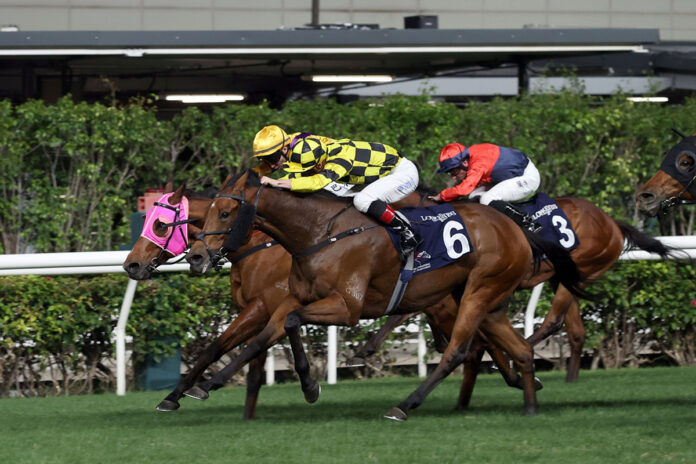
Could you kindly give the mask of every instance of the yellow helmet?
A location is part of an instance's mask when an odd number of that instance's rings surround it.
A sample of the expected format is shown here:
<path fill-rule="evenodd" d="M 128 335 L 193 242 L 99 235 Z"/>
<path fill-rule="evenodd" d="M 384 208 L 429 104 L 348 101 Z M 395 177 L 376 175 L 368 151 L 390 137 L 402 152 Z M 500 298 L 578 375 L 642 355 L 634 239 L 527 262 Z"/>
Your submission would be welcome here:
<path fill-rule="evenodd" d="M 260 130 L 256 135 L 253 142 L 253 152 L 252 157 L 261 157 L 271 155 L 285 146 L 290 143 L 290 139 L 286 132 L 277 125 L 269 125 Z"/>
<path fill-rule="evenodd" d="M 327 158 L 327 150 L 325 145 L 318 138 L 312 137 L 307 137 L 298 141 L 294 146 L 289 154 L 288 161 L 283 167 L 284 170 L 291 173 L 299 173 L 308 171 Z"/>

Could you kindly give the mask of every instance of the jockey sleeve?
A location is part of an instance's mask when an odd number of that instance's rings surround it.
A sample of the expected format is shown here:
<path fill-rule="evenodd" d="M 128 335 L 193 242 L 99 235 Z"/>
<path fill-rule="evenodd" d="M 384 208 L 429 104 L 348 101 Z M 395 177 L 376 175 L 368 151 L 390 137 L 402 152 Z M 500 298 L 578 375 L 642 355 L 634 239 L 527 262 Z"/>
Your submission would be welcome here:
<path fill-rule="evenodd" d="M 496 145 L 487 144 L 480 144 L 469 146 L 469 165 L 466 178 L 459 184 L 453 187 L 443 190 L 440 194 L 440 198 L 444 201 L 453 201 L 463 196 L 469 195 L 476 187 L 485 182 L 490 182 L 490 176 L 494 166 L 498 159 L 501 148 Z"/>
<path fill-rule="evenodd" d="M 307 176 L 291 176 L 291 190 L 298 192 L 312 192 L 322 189 L 331 182 L 358 184 L 368 184 L 390 173 L 402 158 L 395 149 L 387 145 L 377 143 L 354 141 L 343 139 L 327 146 L 328 157 L 322 171 L 316 174 Z"/>

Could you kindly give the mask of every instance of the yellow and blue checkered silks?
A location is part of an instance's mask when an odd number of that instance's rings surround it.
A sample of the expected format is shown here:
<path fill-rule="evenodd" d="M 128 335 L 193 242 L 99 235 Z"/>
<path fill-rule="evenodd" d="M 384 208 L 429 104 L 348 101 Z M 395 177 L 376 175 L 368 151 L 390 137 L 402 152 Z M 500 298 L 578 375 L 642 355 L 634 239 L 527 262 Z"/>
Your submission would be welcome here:
<path fill-rule="evenodd" d="M 317 138 L 313 137 L 307 137 L 295 143 L 289 155 L 288 161 L 283 168 L 286 172 L 293 173 L 307 172 L 326 159 L 327 155 L 326 145 Z"/>
<path fill-rule="evenodd" d="M 276 125 L 270 125 L 261 129 L 256 135 L 253 142 L 253 152 L 252 157 L 262 157 L 271 155 L 290 143 L 291 139 L 283 129 Z"/>

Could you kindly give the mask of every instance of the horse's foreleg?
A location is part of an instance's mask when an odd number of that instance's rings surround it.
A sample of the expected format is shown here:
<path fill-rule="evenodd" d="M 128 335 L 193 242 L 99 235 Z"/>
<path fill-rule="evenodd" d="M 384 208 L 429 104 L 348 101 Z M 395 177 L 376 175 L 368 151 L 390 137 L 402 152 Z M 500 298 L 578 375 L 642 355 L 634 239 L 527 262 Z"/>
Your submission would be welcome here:
<path fill-rule="evenodd" d="M 586 333 L 580 313 L 578 302 L 574 299 L 568 312 L 565 321 L 566 329 L 570 346 L 570 357 L 567 370 L 566 382 L 576 382 L 579 374 L 581 358 L 585 340 Z"/>
<path fill-rule="evenodd" d="M 365 364 L 365 359 L 375 353 L 379 347 L 394 329 L 406 321 L 411 316 L 409 313 L 404 315 L 397 315 L 389 316 L 379 331 L 374 334 L 365 344 L 361 349 L 357 351 L 351 359 L 347 361 L 347 365 L 352 366 L 359 366 Z"/>
<path fill-rule="evenodd" d="M 512 326 L 503 311 L 497 311 L 490 314 L 481 324 L 481 329 L 486 335 L 490 341 L 504 350 L 510 355 L 515 363 L 519 368 L 522 374 L 525 407 L 524 412 L 525 415 L 535 415 L 537 411 L 536 389 L 534 373 L 533 352 L 530 346 L 524 339 Z"/>
<path fill-rule="evenodd" d="M 527 338 L 527 342 L 533 347 L 537 344 L 562 328 L 566 314 L 571 304 L 576 299 L 563 285 L 559 285 L 554 297 L 551 308 L 544 320 L 541 326 L 531 336 Z"/>
<path fill-rule="evenodd" d="M 252 299 L 243 309 L 235 320 L 227 327 L 225 331 L 206 348 L 191 370 L 180 380 L 175 388 L 156 408 L 161 411 L 173 411 L 180 407 L 178 400 L 183 396 L 186 391 L 194 387 L 196 380 L 210 365 L 218 360 L 224 354 L 259 332 L 266 324 L 269 318 L 267 309 L 260 299 Z"/>
<path fill-rule="evenodd" d="M 300 327 L 303 323 L 311 323 L 331 325 L 350 325 L 351 315 L 344 299 L 340 294 L 336 293 L 324 299 L 314 302 L 288 314 L 285 323 L 285 330 L 290 341 L 294 359 L 295 369 L 299 377 L 306 401 L 312 403 L 318 399 L 321 389 L 318 383 L 310 377 L 310 366 L 302 342 L 299 331 Z"/>
<path fill-rule="evenodd" d="M 264 367 L 268 351 L 262 351 L 257 357 L 250 361 L 249 366 L 249 370 L 247 376 L 247 392 L 243 416 L 244 420 L 250 420 L 255 418 L 256 407 L 258 399 L 258 394 L 263 382 Z"/>
<path fill-rule="evenodd" d="M 284 320 L 289 313 L 301 306 L 298 300 L 290 294 L 283 301 L 272 315 L 269 322 L 263 329 L 242 351 L 234 360 L 210 379 L 197 385 L 197 389 L 201 397 L 195 397 L 198 399 L 205 399 L 210 390 L 216 390 L 223 386 L 240 368 L 274 344 L 285 335 L 284 326 Z"/>

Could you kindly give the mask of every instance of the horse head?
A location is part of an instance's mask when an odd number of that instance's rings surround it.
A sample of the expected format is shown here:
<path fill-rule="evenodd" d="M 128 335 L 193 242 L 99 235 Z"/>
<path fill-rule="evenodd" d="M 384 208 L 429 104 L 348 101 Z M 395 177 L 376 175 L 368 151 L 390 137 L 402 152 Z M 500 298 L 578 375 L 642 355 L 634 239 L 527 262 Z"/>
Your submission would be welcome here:
<path fill-rule="evenodd" d="M 165 194 L 156 201 L 154 206 L 146 213 L 146 220 L 141 234 L 123 264 L 124 269 L 132 279 L 141 280 L 149 278 L 153 271 L 173 257 L 183 252 L 188 244 L 199 231 L 190 218 L 202 218 L 204 212 L 211 200 L 206 198 L 197 198 L 191 201 L 184 193 L 185 186 L 183 185 L 173 192 L 169 183 Z"/>
<path fill-rule="evenodd" d="M 214 200 L 209 206 L 204 224 L 194 243 L 186 257 L 191 266 L 193 272 L 203 274 L 216 267 L 227 253 L 235 251 L 249 240 L 252 233 L 261 186 L 258 175 L 250 170 L 235 176 L 228 176 Z M 257 188 L 256 200 L 252 197 L 253 193 L 247 197 L 248 188 Z"/>
<path fill-rule="evenodd" d="M 686 137 L 667 152 L 658 171 L 644 184 L 638 188 L 635 195 L 636 203 L 639 211 L 650 216 L 655 216 L 662 211 L 678 204 L 696 202 L 696 134 Z"/>

